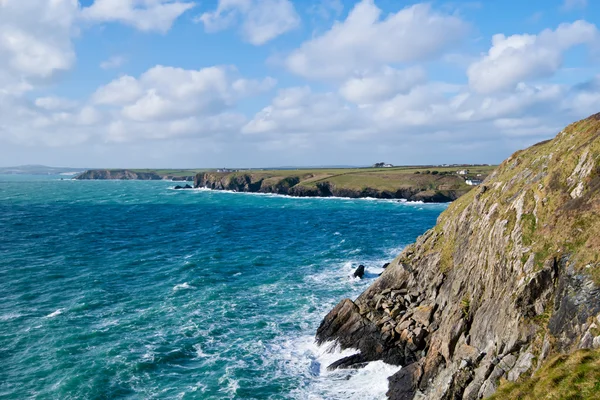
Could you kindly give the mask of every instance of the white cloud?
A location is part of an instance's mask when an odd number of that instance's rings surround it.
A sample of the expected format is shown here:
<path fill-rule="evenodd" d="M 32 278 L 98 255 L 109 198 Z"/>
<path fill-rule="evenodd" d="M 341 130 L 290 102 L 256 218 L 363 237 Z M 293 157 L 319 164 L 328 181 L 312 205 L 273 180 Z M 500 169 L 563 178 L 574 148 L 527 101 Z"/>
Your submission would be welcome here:
<path fill-rule="evenodd" d="M 40 108 L 47 110 L 66 110 L 74 108 L 79 104 L 72 100 L 64 98 L 56 97 L 48 96 L 50 97 L 43 97 L 35 99 L 35 105 Z"/>
<path fill-rule="evenodd" d="M 513 88 L 518 82 L 552 76 L 562 65 L 564 52 L 577 45 L 598 43 L 600 36 L 596 26 L 585 21 L 579 21 L 568 24 L 562 24 L 555 30 L 546 29 L 537 35 L 514 35 L 507 37 L 502 34 L 493 35 L 492 46 L 487 54 L 480 60 L 472 64 L 468 69 L 469 82 L 472 88 L 480 92 L 484 93 Z"/>
<path fill-rule="evenodd" d="M 238 101 L 246 97 L 253 96 L 272 89 L 277 81 L 269 77 L 262 80 L 252 80 L 241 78 L 234 67 L 209 67 L 198 70 L 189 70 L 158 65 L 150 69 L 137 78 L 130 76 L 123 76 L 97 89 L 91 97 L 91 102 L 102 107 L 110 113 L 111 117 L 107 140 L 123 142 L 139 137 L 154 139 L 161 139 L 185 135 L 198 135 L 227 132 L 239 131 L 246 118 L 232 110 Z"/>
<path fill-rule="evenodd" d="M 239 134 L 247 120 L 245 116 L 236 111 L 235 107 L 240 100 L 263 93 L 272 89 L 277 81 L 269 77 L 261 80 L 245 79 L 232 67 L 220 66 L 191 70 L 157 65 L 143 73 L 139 77 L 123 76 L 100 87 L 85 101 L 76 101 L 65 98 L 50 96 L 40 97 L 32 101 L 23 97 L 0 93 L 0 140 L 27 145 L 63 146 L 86 143 L 125 143 L 143 139 L 154 140 L 171 140 L 177 138 L 201 138 L 218 137 L 224 142 Z"/>
<path fill-rule="evenodd" d="M 123 65 L 126 61 L 126 58 L 122 56 L 113 56 L 108 59 L 104 61 L 100 64 L 100 68 L 105 69 L 111 69 L 118 68 Z"/>
<path fill-rule="evenodd" d="M 398 70 L 387 66 L 376 72 L 368 72 L 359 76 L 351 78 L 341 85 L 340 92 L 345 99 L 357 104 L 369 104 L 390 98 L 400 93 L 407 92 L 414 87 L 426 81 L 426 74 L 423 68 L 415 67 L 402 70 Z"/>
<path fill-rule="evenodd" d="M 164 33 L 170 29 L 175 20 L 187 11 L 194 7 L 195 3 L 187 1 L 171 0 L 95 0 L 91 6 L 82 9 L 82 17 L 91 21 L 102 22 L 120 22 L 134 27 L 142 31 L 156 31 Z"/>
<path fill-rule="evenodd" d="M 92 101 L 97 104 L 110 105 L 123 105 L 134 101 L 141 97 L 143 93 L 143 88 L 136 79 L 130 76 L 123 76 L 97 89 L 92 97 Z"/>
<path fill-rule="evenodd" d="M 355 72 L 379 67 L 384 64 L 395 63 L 408 63 L 426 60 L 445 51 L 464 37 L 468 29 L 467 24 L 457 17 L 436 12 L 427 4 L 418 4 L 408 7 L 381 19 L 382 10 L 377 7 L 372 0 L 363 0 L 353 8 L 345 21 L 335 23 L 331 29 L 322 35 L 306 42 L 298 49 L 292 52 L 285 62 L 288 69 L 294 73 L 308 78 L 327 79 L 345 79 Z"/>
<path fill-rule="evenodd" d="M 254 45 L 262 45 L 279 36 L 298 27 L 300 23 L 300 18 L 294 8 L 293 3 L 288 0 L 219 0 L 216 11 L 203 13 L 195 20 L 203 23 L 207 32 L 215 32 L 229 28 L 233 25 L 237 25 L 242 20 L 240 29 L 244 40 Z"/>
<path fill-rule="evenodd" d="M 75 55 L 72 44 L 71 39 L 75 32 L 73 25 L 79 10 L 77 0 L 32 0 L 28 1 L 14 0 L 3 0 L 0 4 L 0 91 L 21 92 L 31 89 L 33 83 L 51 79 L 59 73 L 70 69 L 75 62 Z"/>
<path fill-rule="evenodd" d="M 586 8 L 588 4 L 588 0 L 564 0 L 564 2 L 562 8 L 567 11 L 577 9 L 582 9 Z"/>
<path fill-rule="evenodd" d="M 362 130 L 363 124 L 359 114 L 354 112 L 352 107 L 346 105 L 342 99 L 335 93 L 315 93 L 307 86 L 302 87 L 296 87 L 280 90 L 270 105 L 264 108 L 243 128 L 242 133 L 249 134 L 277 134 L 277 135 L 314 133 L 319 134 L 330 134 L 336 132 L 344 132 L 349 133 Z"/>

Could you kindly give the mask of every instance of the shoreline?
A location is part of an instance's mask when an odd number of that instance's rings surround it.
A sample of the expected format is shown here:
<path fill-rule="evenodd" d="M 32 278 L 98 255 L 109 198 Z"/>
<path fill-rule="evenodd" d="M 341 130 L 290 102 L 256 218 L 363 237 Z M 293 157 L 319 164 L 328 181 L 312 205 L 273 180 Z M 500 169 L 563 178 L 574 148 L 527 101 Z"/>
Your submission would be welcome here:
<path fill-rule="evenodd" d="M 188 189 L 176 189 L 170 186 L 169 190 L 180 192 L 211 192 L 218 193 L 241 194 L 280 198 L 299 199 L 304 199 L 308 200 L 313 199 L 348 200 L 375 201 L 413 205 L 448 205 L 453 201 L 443 202 L 427 202 L 420 200 L 410 200 L 403 198 L 388 198 L 366 197 L 352 197 L 330 196 L 296 196 L 288 194 L 284 194 L 264 192 L 255 192 L 237 191 L 226 189 L 213 189 L 205 187 L 201 187 Z"/>

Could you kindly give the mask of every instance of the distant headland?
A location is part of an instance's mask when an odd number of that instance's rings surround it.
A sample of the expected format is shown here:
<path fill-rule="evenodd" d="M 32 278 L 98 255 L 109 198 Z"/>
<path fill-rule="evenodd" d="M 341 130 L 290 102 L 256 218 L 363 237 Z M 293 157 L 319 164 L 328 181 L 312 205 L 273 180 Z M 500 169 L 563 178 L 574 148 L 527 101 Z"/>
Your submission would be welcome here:
<path fill-rule="evenodd" d="M 236 192 L 269 193 L 287 195 L 298 197 L 329 197 L 403 199 L 410 201 L 437 202 L 447 202 L 452 201 L 463 195 L 479 184 L 495 167 L 488 165 L 470 165 L 464 164 L 428 166 L 395 166 L 385 163 L 378 163 L 371 167 L 361 168 L 265 169 L 231 169 L 227 168 L 215 169 L 182 170 L 118 169 L 100 169 L 88 170 L 74 178 L 80 180 L 165 180 L 194 182 L 193 188 L 205 188 L 215 190 L 227 190 Z M 189 184 L 185 186 L 175 186 L 179 189 L 192 188 Z"/>

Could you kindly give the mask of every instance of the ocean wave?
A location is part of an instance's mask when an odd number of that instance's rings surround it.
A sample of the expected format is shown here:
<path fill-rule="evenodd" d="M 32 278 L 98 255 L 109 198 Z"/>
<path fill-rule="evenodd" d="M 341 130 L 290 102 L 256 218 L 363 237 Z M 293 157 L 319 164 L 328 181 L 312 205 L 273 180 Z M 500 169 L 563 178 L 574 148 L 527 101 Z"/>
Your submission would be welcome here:
<path fill-rule="evenodd" d="M 57 310 L 45 316 L 44 318 L 53 318 L 57 316 L 62 314 L 64 310 L 65 309 L 57 309 Z"/>
<path fill-rule="evenodd" d="M 175 285 L 173 288 L 174 291 L 185 290 L 195 289 L 196 288 L 190 285 L 186 282 L 183 282 L 185 283 Z"/>

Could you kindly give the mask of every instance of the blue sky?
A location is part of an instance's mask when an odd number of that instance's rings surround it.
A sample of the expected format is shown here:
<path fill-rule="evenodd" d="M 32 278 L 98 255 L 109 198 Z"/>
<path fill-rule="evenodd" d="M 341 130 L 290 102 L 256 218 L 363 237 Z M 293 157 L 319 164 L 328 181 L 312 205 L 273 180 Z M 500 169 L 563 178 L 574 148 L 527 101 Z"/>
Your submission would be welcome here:
<path fill-rule="evenodd" d="M 497 163 L 518 149 L 555 135 L 568 123 L 600 111 L 600 3 L 589 0 L 475 1 L 307 0 L 303 1 L 277 0 L 0 0 L 0 165 L 41 164 L 89 167 L 269 167 L 287 165 L 367 165 L 379 161 L 403 164 L 471 162 Z"/>

